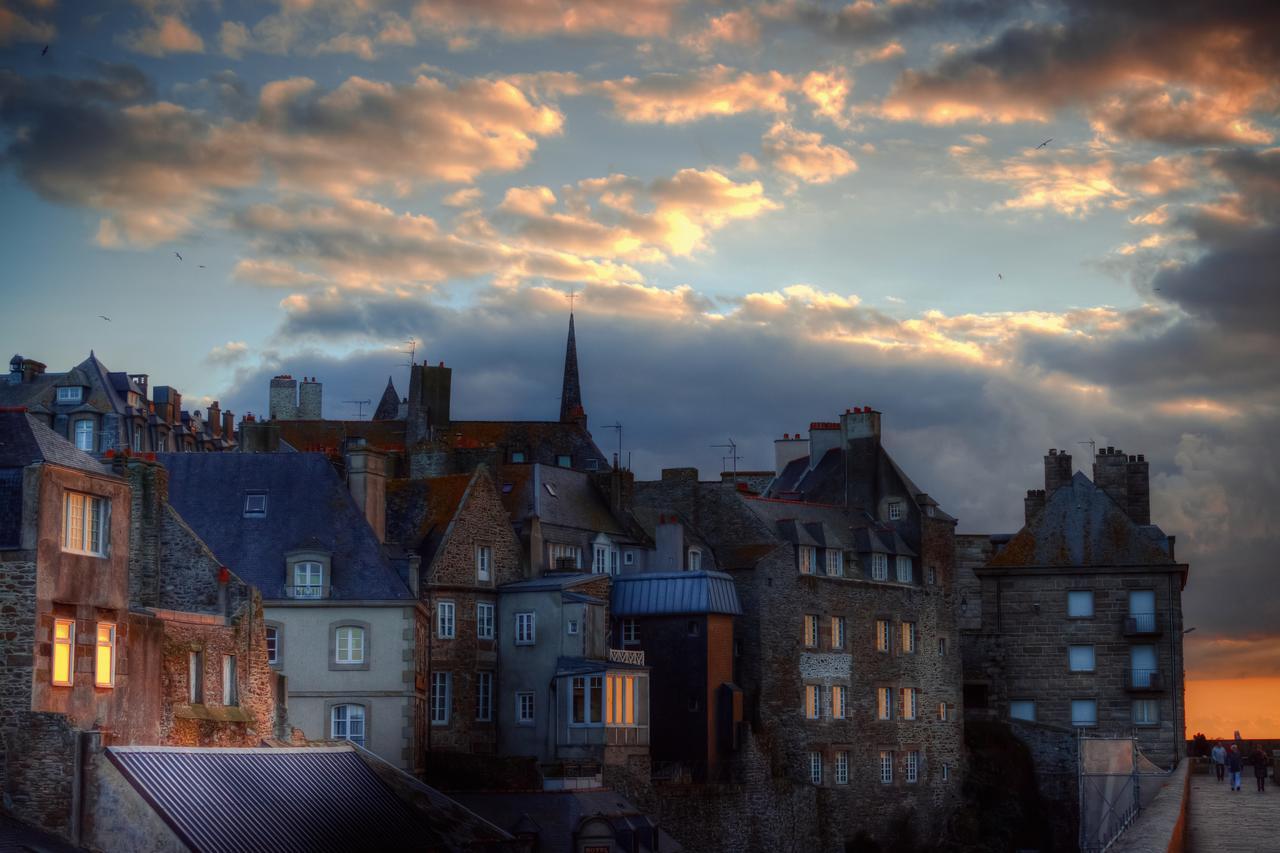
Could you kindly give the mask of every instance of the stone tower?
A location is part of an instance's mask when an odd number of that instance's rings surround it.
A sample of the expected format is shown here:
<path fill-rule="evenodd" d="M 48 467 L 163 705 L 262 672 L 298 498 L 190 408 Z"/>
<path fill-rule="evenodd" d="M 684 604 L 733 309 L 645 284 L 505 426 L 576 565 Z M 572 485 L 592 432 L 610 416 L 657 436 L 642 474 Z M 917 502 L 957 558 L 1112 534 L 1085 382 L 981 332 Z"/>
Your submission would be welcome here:
<path fill-rule="evenodd" d="M 299 386 L 298 418 L 302 420 L 320 420 L 322 416 L 322 383 L 318 382 L 315 377 L 303 378 Z"/>
<path fill-rule="evenodd" d="M 268 418 L 272 420 L 295 420 L 298 416 L 297 389 L 297 381 L 288 374 L 274 376 L 270 381 L 269 396 Z"/>
<path fill-rule="evenodd" d="M 560 414 L 560 423 L 579 423 L 585 427 L 586 417 L 582 403 L 575 335 L 574 317 L 571 311 L 566 348 Z"/>

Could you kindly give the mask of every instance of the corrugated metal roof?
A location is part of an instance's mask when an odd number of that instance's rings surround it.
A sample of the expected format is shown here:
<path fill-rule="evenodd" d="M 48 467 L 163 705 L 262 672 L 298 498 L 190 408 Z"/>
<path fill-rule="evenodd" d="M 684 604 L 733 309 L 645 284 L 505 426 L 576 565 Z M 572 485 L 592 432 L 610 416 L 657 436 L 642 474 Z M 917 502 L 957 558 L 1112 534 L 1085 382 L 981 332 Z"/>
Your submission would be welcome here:
<path fill-rule="evenodd" d="M 296 851 L 345 851 L 361 849 L 395 849 L 468 850 L 510 838 L 503 831 L 433 790 L 427 807 L 414 808 L 383 783 L 351 747 L 223 749 L 144 747 L 111 747 L 106 750 L 111 761 L 188 846 L 199 853 L 238 853 Z"/>
<path fill-rule="evenodd" d="M 611 609 L 613 614 L 619 616 L 675 614 L 714 613 L 734 615 L 742 614 L 733 579 L 727 573 L 699 571 L 670 573 L 641 573 L 617 576 L 613 579 L 611 595 Z"/>

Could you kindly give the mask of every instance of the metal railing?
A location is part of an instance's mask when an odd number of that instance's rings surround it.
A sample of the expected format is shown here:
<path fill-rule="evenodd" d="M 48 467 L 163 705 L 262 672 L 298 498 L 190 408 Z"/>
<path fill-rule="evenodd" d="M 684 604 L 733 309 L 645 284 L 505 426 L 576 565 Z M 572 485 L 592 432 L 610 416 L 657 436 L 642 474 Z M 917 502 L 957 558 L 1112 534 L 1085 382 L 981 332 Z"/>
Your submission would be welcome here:
<path fill-rule="evenodd" d="M 645 654 L 643 650 L 617 649 L 609 648 L 609 662 L 645 666 Z"/>
<path fill-rule="evenodd" d="M 334 591 L 332 587 L 314 586 L 309 585 L 305 586 L 290 585 L 283 588 L 285 598 L 298 599 L 321 599 L 326 598 L 332 595 Z"/>
<path fill-rule="evenodd" d="M 1164 687 L 1160 671 L 1156 669 L 1131 669 L 1126 670 L 1125 681 L 1126 689 L 1138 691 L 1159 691 Z"/>
<path fill-rule="evenodd" d="M 1160 633 L 1159 623 L 1157 619 L 1157 614 L 1153 612 L 1145 613 L 1131 613 L 1124 619 L 1124 634 L 1129 635 L 1148 635 Z"/>

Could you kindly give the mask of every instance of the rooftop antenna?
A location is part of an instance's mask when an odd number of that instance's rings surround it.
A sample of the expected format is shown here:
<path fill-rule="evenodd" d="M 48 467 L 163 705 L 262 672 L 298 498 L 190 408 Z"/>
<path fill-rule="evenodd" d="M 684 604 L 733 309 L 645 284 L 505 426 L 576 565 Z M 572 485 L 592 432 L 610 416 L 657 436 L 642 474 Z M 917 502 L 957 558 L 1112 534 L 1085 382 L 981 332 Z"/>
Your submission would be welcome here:
<path fill-rule="evenodd" d="M 613 429 L 617 430 L 618 442 L 618 464 L 621 465 L 622 449 L 622 445 L 623 425 L 619 422 L 615 422 L 615 424 L 609 425 L 602 425 L 602 428 Z"/>
<path fill-rule="evenodd" d="M 371 400 L 347 400 L 343 403 L 357 405 L 358 409 L 358 420 L 364 420 L 364 407 L 371 405 Z"/>
<path fill-rule="evenodd" d="M 408 355 L 408 363 L 400 366 L 408 367 L 412 367 L 414 363 L 416 355 L 416 339 L 411 338 L 403 342 L 408 346 L 408 351 L 402 350 L 397 350 L 399 353 Z"/>
<path fill-rule="evenodd" d="M 738 482 L 737 469 L 737 463 L 740 458 L 737 454 L 736 444 L 730 436 L 726 444 L 717 444 L 711 445 L 712 448 L 727 449 L 731 452 L 725 459 L 731 458 L 733 462 L 733 481 L 736 488 Z"/>
<path fill-rule="evenodd" d="M 1091 450 L 1091 462 L 1096 462 L 1096 441 L 1091 439 L 1092 440 L 1078 442 L 1079 446 L 1088 445 Z"/>

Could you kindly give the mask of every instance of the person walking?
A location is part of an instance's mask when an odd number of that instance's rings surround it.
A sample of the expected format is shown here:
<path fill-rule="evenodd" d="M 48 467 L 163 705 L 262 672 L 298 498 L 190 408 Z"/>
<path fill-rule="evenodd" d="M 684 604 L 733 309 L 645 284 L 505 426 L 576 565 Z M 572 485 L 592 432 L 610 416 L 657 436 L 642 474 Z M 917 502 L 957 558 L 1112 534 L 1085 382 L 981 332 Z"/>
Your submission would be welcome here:
<path fill-rule="evenodd" d="M 1229 775 L 1230 773 L 1231 789 L 1234 792 L 1238 792 L 1241 788 L 1241 774 L 1243 762 L 1243 758 L 1239 750 L 1238 745 L 1232 744 L 1226 758 L 1226 768 Z"/>
<path fill-rule="evenodd" d="M 1215 767 L 1216 778 L 1219 783 L 1224 780 L 1225 774 L 1226 750 L 1220 742 L 1217 742 L 1211 751 L 1211 759 Z"/>
<path fill-rule="evenodd" d="M 1257 784 L 1257 790 L 1260 792 L 1265 792 L 1265 788 L 1267 769 L 1267 758 L 1265 753 L 1260 746 L 1256 746 L 1250 757 L 1251 762 L 1253 766 Z"/>

